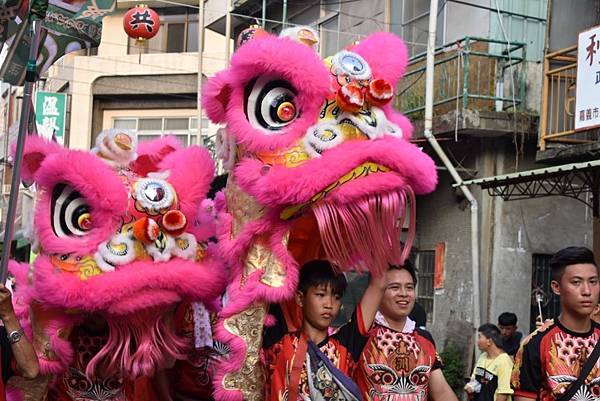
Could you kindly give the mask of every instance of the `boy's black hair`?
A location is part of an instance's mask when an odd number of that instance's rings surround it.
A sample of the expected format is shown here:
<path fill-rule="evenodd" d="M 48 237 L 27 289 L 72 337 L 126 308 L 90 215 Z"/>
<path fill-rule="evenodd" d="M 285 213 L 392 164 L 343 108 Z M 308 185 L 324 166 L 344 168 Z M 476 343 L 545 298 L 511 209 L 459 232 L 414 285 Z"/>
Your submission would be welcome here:
<path fill-rule="evenodd" d="M 552 275 L 552 280 L 559 282 L 567 266 L 578 264 L 591 264 L 597 267 L 593 252 L 589 249 L 585 247 L 567 247 L 556 252 L 551 258 L 549 262 Z"/>
<path fill-rule="evenodd" d="M 516 326 L 518 320 L 516 314 L 509 312 L 505 312 L 501 314 L 500 314 L 498 318 L 498 324 L 502 326 Z"/>
<path fill-rule="evenodd" d="M 342 274 L 336 274 L 330 262 L 326 260 L 314 260 L 304 264 L 300 270 L 298 290 L 305 295 L 310 287 L 317 287 L 323 285 L 331 287 L 332 291 L 335 295 L 343 296 L 347 286 L 347 282 L 345 276 Z"/>
<path fill-rule="evenodd" d="M 499 331 L 498 327 L 491 323 L 487 323 L 482 325 L 478 328 L 478 332 L 479 332 L 485 337 L 493 341 L 493 342 L 497 347 L 502 348 L 502 343 L 503 345 L 500 329 Z"/>
<path fill-rule="evenodd" d="M 391 265 L 389 266 L 389 270 L 404 270 L 408 271 L 413 281 L 413 284 L 416 285 L 417 283 L 417 277 L 415 268 L 413 263 L 408 259 L 407 259 L 402 266 L 398 265 Z"/>

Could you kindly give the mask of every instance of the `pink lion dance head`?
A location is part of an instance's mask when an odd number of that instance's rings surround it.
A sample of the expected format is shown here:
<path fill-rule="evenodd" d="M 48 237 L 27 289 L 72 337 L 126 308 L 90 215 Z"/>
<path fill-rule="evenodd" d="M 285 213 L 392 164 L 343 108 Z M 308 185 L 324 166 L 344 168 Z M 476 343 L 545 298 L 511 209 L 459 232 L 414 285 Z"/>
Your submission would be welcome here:
<path fill-rule="evenodd" d="M 11 269 L 17 280 L 16 309 L 33 337 L 44 375 L 62 373 L 70 368 L 78 352 L 69 341 L 70 334 L 88 315 L 100 316 L 108 325 L 108 339 L 103 347 L 78 374 L 93 377 L 99 372 L 129 379 L 152 375 L 156 370 L 165 368 L 174 359 L 182 359 L 189 344 L 176 334 L 172 320 L 173 311 L 179 302 L 213 303 L 224 289 L 226 277 L 222 267 L 212 256 L 206 242 L 214 229 L 198 226 L 198 214 L 213 176 L 214 166 L 208 152 L 198 147 L 183 148 L 174 138 L 169 137 L 136 146 L 135 134 L 113 131 L 102 133 L 93 152 L 70 150 L 37 137 L 28 137 L 23 162 L 23 179 L 35 185 L 37 192 L 34 225 L 40 252 L 32 266 L 13 263 Z"/>
<path fill-rule="evenodd" d="M 228 289 L 229 302 L 222 312 L 217 332 L 221 340 L 229 344 L 232 352 L 215 380 L 218 398 L 234 400 L 258 398 L 263 387 L 259 369 L 255 369 L 266 302 L 278 302 L 291 297 L 296 286 L 299 266 L 310 259 L 327 258 L 340 270 L 384 272 L 390 263 L 402 263 L 409 253 L 414 235 L 415 217 L 415 194 L 431 193 L 437 182 L 436 167 L 430 158 L 410 142 L 412 127 L 407 118 L 393 109 L 394 88 L 406 69 L 407 53 L 404 43 L 391 33 L 375 33 L 348 49 L 322 61 L 306 38 L 311 31 L 295 33 L 296 39 L 270 36 L 251 39 L 234 54 L 229 68 L 210 79 L 204 88 L 203 103 L 210 119 L 227 127 L 221 133 L 222 157 L 231 169 L 226 191 L 227 211 L 221 218 L 220 249 L 236 274 Z M 402 229 L 404 220 L 408 220 L 408 232 L 401 242 Z"/>

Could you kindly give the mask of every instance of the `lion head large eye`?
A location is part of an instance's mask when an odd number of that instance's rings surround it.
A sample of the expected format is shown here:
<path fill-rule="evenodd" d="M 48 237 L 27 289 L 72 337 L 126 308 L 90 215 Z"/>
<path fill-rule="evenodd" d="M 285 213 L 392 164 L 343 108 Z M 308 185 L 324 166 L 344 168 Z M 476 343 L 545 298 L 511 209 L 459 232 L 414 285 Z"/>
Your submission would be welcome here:
<path fill-rule="evenodd" d="M 63 184 L 57 184 L 53 190 L 51 208 L 52 226 L 54 233 L 59 237 L 85 236 L 92 228 L 92 219 L 89 205 L 87 203 L 85 198 L 69 185 Z"/>
<path fill-rule="evenodd" d="M 263 76 L 250 83 L 246 89 L 247 95 L 245 109 L 248 120 L 253 127 L 264 130 L 269 134 L 277 134 L 285 127 L 293 122 L 299 115 L 298 105 L 296 103 L 296 91 L 289 82 L 282 79 L 268 76 Z"/>

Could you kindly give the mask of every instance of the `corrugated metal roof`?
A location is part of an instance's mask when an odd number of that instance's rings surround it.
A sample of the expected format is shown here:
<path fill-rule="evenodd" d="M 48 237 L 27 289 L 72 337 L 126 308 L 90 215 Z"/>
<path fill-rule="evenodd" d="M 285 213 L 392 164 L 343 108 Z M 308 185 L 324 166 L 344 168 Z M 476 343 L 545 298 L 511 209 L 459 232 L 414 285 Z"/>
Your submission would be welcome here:
<path fill-rule="evenodd" d="M 466 181 L 464 181 L 463 185 L 479 185 L 485 188 L 504 185 L 521 182 L 531 181 L 537 178 L 548 177 L 565 174 L 570 172 L 600 168 L 600 159 L 592 161 L 562 165 L 512 173 L 508 174 L 482 178 Z M 453 187 L 458 187 L 458 184 L 454 184 Z"/>

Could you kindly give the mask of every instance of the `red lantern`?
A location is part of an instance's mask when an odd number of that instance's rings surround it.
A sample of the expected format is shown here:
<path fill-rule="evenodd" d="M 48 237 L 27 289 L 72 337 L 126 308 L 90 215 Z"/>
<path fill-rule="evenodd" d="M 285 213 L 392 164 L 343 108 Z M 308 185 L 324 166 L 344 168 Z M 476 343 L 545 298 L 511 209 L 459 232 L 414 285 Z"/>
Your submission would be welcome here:
<path fill-rule="evenodd" d="M 125 31 L 129 37 L 136 39 L 140 41 L 153 38 L 158 33 L 160 26 L 160 19 L 158 14 L 152 9 L 142 4 L 131 9 L 124 15 L 123 22 L 123 26 Z"/>

